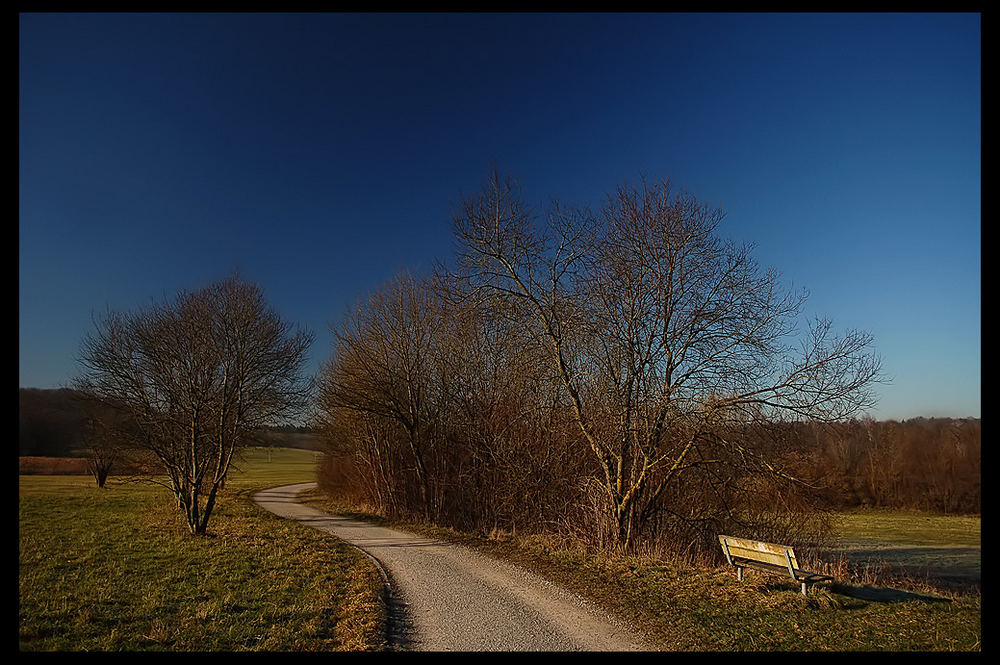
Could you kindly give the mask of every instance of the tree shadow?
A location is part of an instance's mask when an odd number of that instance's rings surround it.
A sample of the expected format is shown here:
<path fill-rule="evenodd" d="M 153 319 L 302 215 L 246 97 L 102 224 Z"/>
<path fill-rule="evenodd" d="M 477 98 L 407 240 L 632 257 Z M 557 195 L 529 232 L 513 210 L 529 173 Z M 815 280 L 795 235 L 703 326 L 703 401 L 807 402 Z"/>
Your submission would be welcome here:
<path fill-rule="evenodd" d="M 409 604 L 406 599 L 392 582 L 390 578 L 382 591 L 383 602 L 385 606 L 386 614 L 384 627 L 386 643 L 386 650 L 391 651 L 411 651 L 415 649 L 419 642 L 412 615 L 409 609 Z"/>

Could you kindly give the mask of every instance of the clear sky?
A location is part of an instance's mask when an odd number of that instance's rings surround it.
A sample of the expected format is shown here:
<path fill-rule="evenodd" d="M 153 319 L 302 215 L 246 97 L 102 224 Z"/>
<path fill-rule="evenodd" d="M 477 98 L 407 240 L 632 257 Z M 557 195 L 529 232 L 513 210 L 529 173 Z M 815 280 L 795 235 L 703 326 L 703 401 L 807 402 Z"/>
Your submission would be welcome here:
<path fill-rule="evenodd" d="M 876 418 L 981 416 L 981 17 L 977 14 L 74 14 L 46 13 L 19 16 L 19 386 L 64 387 L 78 371 L 77 352 L 95 313 L 134 308 L 225 277 L 235 270 L 262 286 L 279 313 L 316 333 L 311 370 L 331 355 L 331 327 L 352 303 L 402 269 L 419 272 L 452 255 L 451 216 L 456 202 L 481 188 L 492 165 L 522 181 L 526 197 L 543 205 L 550 197 L 595 206 L 620 182 L 663 177 L 727 212 L 722 234 L 757 243 L 756 257 L 811 293 L 808 313 L 830 315 L 837 327 L 872 331 L 892 384 L 881 386 Z"/>

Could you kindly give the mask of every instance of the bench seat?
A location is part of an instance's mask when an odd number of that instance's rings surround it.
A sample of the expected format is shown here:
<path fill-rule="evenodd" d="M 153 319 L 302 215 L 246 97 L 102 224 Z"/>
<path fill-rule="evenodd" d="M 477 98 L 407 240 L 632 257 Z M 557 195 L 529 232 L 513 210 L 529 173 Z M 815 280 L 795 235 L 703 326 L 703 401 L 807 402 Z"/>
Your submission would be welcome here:
<path fill-rule="evenodd" d="M 788 575 L 789 571 L 787 567 L 769 563 L 752 560 L 734 556 L 732 559 L 732 565 L 739 567 L 750 567 L 778 574 Z M 797 581 L 804 581 L 809 583 L 832 580 L 832 576 L 806 571 L 799 569 L 793 569 L 794 573 L 794 579 Z"/>
<path fill-rule="evenodd" d="M 833 580 L 832 576 L 803 570 L 799 568 L 793 548 L 783 545 L 721 535 L 719 539 L 728 563 L 737 568 L 737 578 L 742 581 L 744 568 L 752 568 L 789 577 L 801 585 L 801 593 L 807 596 L 807 586 L 814 583 Z"/>

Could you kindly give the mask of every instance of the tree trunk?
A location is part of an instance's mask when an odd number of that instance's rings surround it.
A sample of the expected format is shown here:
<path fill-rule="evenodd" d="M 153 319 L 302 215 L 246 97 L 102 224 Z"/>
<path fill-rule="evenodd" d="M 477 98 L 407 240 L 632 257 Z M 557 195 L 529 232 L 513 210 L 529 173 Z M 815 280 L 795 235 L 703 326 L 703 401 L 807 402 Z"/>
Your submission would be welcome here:
<path fill-rule="evenodd" d="M 616 541 L 615 546 L 621 553 L 626 554 L 630 552 L 634 546 L 635 514 L 634 501 L 628 501 L 623 504 L 616 505 L 614 514 Z"/>
<path fill-rule="evenodd" d="M 423 507 L 424 518 L 427 523 L 432 523 L 431 518 L 431 507 L 430 494 L 427 476 L 421 452 L 416 429 L 411 427 L 409 433 L 411 451 L 414 456 L 416 469 L 418 476 L 418 485 L 420 490 Z"/>
<path fill-rule="evenodd" d="M 94 478 L 98 488 L 104 488 L 110 472 L 110 465 L 106 464 L 103 464 L 91 461 L 89 465 L 91 474 Z"/>

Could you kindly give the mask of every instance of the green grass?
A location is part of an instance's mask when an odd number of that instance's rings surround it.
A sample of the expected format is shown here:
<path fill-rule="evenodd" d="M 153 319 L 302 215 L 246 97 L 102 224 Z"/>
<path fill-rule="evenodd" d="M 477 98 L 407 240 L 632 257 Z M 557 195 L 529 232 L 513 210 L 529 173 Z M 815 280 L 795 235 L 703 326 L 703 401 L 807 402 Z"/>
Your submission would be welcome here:
<path fill-rule="evenodd" d="M 889 596 L 889 602 L 865 600 L 842 593 L 843 587 L 815 586 L 805 598 L 790 580 L 751 571 L 740 584 L 731 568 L 710 569 L 640 558 L 598 556 L 562 546 L 544 537 L 516 537 L 501 534 L 488 538 L 418 525 L 396 523 L 392 525 L 465 545 L 513 561 L 597 602 L 608 610 L 626 618 L 656 640 L 661 649 L 681 651 L 979 651 L 981 647 L 981 597 L 977 594 L 896 593 Z M 343 509 L 312 492 L 309 501 L 332 510 Z"/>
<path fill-rule="evenodd" d="M 170 493 L 159 487 L 113 481 L 107 489 L 98 490 L 89 477 L 55 476 L 20 476 L 19 523 L 19 642 L 21 651 L 144 650 L 214 651 L 363 650 L 380 648 L 383 608 L 380 599 L 381 580 L 368 559 L 354 549 L 301 524 L 280 519 L 254 505 L 248 497 L 254 489 L 314 480 L 315 453 L 298 450 L 254 450 L 233 474 L 209 524 L 208 537 L 190 537 Z"/>
<path fill-rule="evenodd" d="M 856 562 L 870 562 L 883 563 L 913 575 L 946 576 L 954 580 L 974 583 L 981 579 L 981 518 L 977 516 L 957 516 L 882 509 L 868 509 L 835 514 L 834 524 L 839 536 L 838 549 L 845 557 Z"/>
<path fill-rule="evenodd" d="M 981 518 L 977 516 L 956 516 L 892 510 L 858 510 L 847 512 L 837 513 L 834 522 L 840 536 L 847 541 L 868 541 L 894 545 L 908 545 L 919 544 L 929 546 L 962 547 L 981 547 Z"/>
<path fill-rule="evenodd" d="M 227 479 L 228 489 L 252 490 L 305 482 L 312 482 L 316 480 L 316 465 L 321 456 L 319 452 L 290 448 L 250 448 L 243 452 L 241 458 L 235 461 Z"/>

